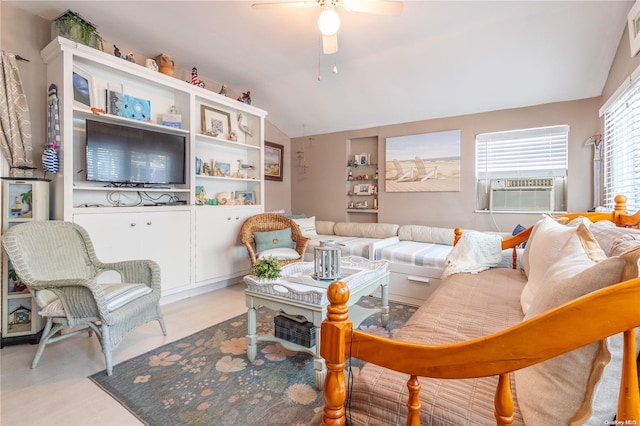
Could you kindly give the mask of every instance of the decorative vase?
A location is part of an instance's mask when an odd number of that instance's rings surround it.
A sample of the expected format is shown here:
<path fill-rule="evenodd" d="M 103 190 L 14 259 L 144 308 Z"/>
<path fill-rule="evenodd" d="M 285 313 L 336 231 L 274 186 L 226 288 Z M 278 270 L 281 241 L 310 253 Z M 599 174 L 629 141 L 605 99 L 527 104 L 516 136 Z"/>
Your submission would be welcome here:
<path fill-rule="evenodd" d="M 156 61 L 158 68 L 159 72 L 173 77 L 174 72 L 175 64 L 171 57 L 161 54 L 156 57 Z"/>

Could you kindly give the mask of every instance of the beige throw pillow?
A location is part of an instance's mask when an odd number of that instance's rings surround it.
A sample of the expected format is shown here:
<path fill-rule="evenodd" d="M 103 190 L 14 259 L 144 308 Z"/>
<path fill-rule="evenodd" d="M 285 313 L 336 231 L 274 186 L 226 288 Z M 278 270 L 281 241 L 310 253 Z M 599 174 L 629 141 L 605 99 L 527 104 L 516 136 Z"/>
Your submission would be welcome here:
<path fill-rule="evenodd" d="M 532 234 L 526 246 L 523 258 L 523 267 L 527 276 L 527 283 L 523 289 L 521 296 L 521 304 L 523 312 L 526 314 L 536 294 L 543 283 L 545 275 L 548 270 L 550 265 L 557 259 L 561 249 L 570 236 L 575 235 L 577 227 L 571 227 L 560 224 L 550 217 L 546 216 L 537 222 L 532 230 Z"/>
<path fill-rule="evenodd" d="M 603 368 L 610 360 L 610 355 L 604 342 L 596 342 L 533 366 L 515 372 L 515 381 L 519 407 L 526 424 L 537 425 L 568 424 L 580 417 L 584 420 L 591 411 L 591 402 L 595 385 L 600 379 Z M 556 261 L 550 265 L 542 283 L 524 319 L 526 320 L 560 305 L 597 290 L 619 282 L 625 263 L 621 258 L 604 258 L 604 252 L 600 249 L 586 226 L 581 224 L 565 243 L 556 256 Z M 603 425 L 607 419 L 599 419 Z"/>

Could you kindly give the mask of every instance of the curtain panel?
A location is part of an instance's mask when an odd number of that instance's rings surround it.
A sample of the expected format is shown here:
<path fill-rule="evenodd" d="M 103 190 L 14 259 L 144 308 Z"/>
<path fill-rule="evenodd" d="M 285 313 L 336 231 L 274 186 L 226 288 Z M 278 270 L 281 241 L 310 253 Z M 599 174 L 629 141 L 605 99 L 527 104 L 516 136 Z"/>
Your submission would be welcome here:
<path fill-rule="evenodd" d="M 33 167 L 32 154 L 32 137 L 30 116 L 26 98 L 20 76 L 15 55 L 5 51 L 0 51 L 0 150 L 10 167 L 10 177 L 29 177 L 33 175 L 33 170 L 27 168 Z"/>

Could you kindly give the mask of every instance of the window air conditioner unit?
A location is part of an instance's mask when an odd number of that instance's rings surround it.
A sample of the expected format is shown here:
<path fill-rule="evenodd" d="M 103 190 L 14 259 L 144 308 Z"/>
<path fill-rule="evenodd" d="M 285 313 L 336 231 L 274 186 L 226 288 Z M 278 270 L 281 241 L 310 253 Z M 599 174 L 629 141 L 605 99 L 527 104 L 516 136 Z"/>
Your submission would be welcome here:
<path fill-rule="evenodd" d="M 503 179 L 495 179 L 491 180 L 490 189 L 490 196 L 489 207 L 491 211 L 553 211 L 555 199 L 554 188 L 554 177 L 547 177 L 545 178 L 525 178 Z"/>

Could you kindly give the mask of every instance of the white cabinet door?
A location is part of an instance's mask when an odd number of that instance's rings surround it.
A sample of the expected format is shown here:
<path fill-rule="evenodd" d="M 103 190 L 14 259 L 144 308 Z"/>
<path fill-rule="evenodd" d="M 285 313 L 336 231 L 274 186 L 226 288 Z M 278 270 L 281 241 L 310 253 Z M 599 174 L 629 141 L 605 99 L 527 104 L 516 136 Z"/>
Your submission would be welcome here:
<path fill-rule="evenodd" d="M 261 208 L 240 207 L 236 208 L 202 206 L 195 211 L 195 249 L 196 285 L 204 285 L 218 281 L 247 274 L 250 268 L 250 260 L 246 249 L 240 240 L 240 228 L 247 218 L 261 212 Z"/>
<path fill-rule="evenodd" d="M 128 213 L 74 214 L 74 222 L 82 226 L 89 232 L 98 257 L 102 262 L 110 262 L 134 259 L 151 259 L 160 264 L 163 296 L 190 287 L 190 211 L 172 211 L 170 212 Z"/>

